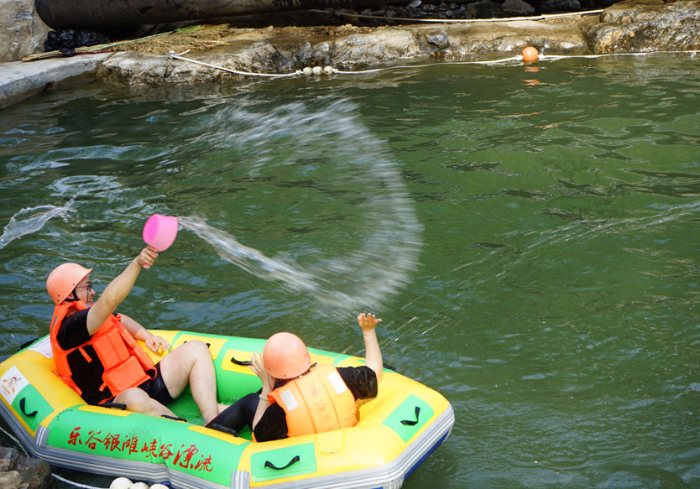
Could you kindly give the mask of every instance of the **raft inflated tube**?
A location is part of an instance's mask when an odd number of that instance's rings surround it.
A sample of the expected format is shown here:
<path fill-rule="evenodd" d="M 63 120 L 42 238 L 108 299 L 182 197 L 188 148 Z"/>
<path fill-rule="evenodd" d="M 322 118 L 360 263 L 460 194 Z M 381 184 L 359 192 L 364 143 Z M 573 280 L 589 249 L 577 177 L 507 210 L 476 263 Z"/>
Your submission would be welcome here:
<path fill-rule="evenodd" d="M 320 488 L 399 489 L 405 480 L 449 435 L 454 425 L 454 412 L 448 401 L 436 391 L 396 372 L 384 371 L 377 397 L 359 404 L 357 425 L 337 430 L 259 443 L 253 442 L 248 428 L 236 435 L 204 427 L 198 408 L 189 393 L 184 393 L 168 407 L 181 419 L 175 420 L 100 406 L 87 405 L 70 387 L 58 380 L 49 337 L 43 337 L 0 363 L 0 414 L 27 453 L 54 466 L 101 475 L 166 483 L 174 489 L 316 489 Z M 208 335 L 191 332 L 161 330 L 156 333 L 176 348 L 188 341 L 200 341 L 207 344 L 215 367 L 219 402 L 229 403 L 261 388 L 261 381 L 244 361 L 264 348 L 265 339 Z M 339 367 L 364 365 L 364 359 L 310 348 L 311 362 Z M 146 350 L 153 360 L 160 357 Z"/>
<path fill-rule="evenodd" d="M 102 30 L 135 27 L 140 25 L 187 21 L 198 21 L 272 12 L 347 7 L 358 4 L 365 4 L 366 0 L 198 0 L 194 1 L 184 0 L 89 0 L 36 0 L 36 9 L 44 23 L 54 29 L 83 28 Z"/>

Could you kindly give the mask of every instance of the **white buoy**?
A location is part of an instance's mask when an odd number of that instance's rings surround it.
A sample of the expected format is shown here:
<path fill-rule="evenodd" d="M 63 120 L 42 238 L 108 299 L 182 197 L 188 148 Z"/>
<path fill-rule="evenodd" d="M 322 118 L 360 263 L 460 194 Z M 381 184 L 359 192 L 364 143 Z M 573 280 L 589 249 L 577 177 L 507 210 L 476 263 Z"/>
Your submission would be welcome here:
<path fill-rule="evenodd" d="M 138 482 L 132 484 L 129 489 L 149 489 L 149 487 L 146 483 L 142 482 Z"/>
<path fill-rule="evenodd" d="M 302 73 L 306 76 L 310 76 L 313 72 L 312 68 L 310 67 L 305 67 L 302 71 Z"/>
<path fill-rule="evenodd" d="M 120 477 L 111 482 L 110 489 L 128 489 L 131 487 L 132 483 L 130 480 L 124 477 Z"/>
<path fill-rule="evenodd" d="M 334 73 L 334 68 L 330 66 L 325 66 L 323 69 L 323 70 L 326 75 L 330 75 Z"/>
<path fill-rule="evenodd" d="M 321 67 L 320 66 L 317 66 L 313 67 L 313 74 L 316 75 L 320 75 L 323 71 Z"/>

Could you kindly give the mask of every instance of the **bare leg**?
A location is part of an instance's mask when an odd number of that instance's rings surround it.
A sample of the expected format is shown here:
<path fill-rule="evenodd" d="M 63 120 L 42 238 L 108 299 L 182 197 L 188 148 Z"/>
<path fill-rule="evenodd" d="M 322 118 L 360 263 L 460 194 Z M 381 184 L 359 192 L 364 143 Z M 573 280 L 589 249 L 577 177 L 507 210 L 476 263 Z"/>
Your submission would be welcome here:
<path fill-rule="evenodd" d="M 177 398 L 189 383 L 193 397 L 204 419 L 205 424 L 212 420 L 219 412 L 220 407 L 217 401 L 216 380 L 215 370 L 209 350 L 203 342 L 194 340 L 186 343 L 175 349 L 160 361 L 163 379 L 171 397 Z"/>
<path fill-rule="evenodd" d="M 126 390 L 114 398 L 113 402 L 118 403 L 125 404 L 127 410 L 140 413 L 156 416 L 166 415 L 176 417 L 172 411 L 159 402 L 153 399 L 144 391 L 138 387 L 134 387 Z"/>

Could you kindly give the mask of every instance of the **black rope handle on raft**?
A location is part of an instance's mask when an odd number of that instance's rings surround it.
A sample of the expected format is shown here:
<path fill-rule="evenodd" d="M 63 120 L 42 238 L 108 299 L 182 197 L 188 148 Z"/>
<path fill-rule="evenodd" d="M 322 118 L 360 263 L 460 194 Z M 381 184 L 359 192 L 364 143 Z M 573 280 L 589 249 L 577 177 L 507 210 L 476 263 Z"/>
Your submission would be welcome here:
<path fill-rule="evenodd" d="M 247 361 L 237 360 L 236 358 L 232 357 L 231 359 L 231 363 L 241 366 L 248 366 L 252 365 L 252 361 Z"/>
<path fill-rule="evenodd" d="M 206 343 L 204 344 L 208 347 L 206 348 L 209 348 L 211 347 L 211 343 Z M 182 343 L 184 344 L 188 342 L 188 340 L 186 340 Z"/>
<path fill-rule="evenodd" d="M 401 422 L 403 425 L 412 426 L 416 425 L 419 421 L 420 407 L 416 405 L 415 410 L 415 420 L 402 420 Z"/>
<path fill-rule="evenodd" d="M 33 343 L 39 339 L 40 338 L 36 337 L 23 343 L 17 350 L 17 352 L 18 352 L 33 344 Z"/>
<path fill-rule="evenodd" d="M 179 417 L 175 416 L 171 416 L 166 414 L 162 414 L 161 417 L 172 420 L 186 422 L 188 421 L 184 418 Z"/>
<path fill-rule="evenodd" d="M 270 468 L 274 470 L 278 470 L 278 471 L 287 469 L 287 468 L 301 460 L 299 455 L 296 455 L 288 464 L 283 467 L 277 467 L 269 461 L 265 461 L 264 467 Z"/>
<path fill-rule="evenodd" d="M 28 417 L 33 417 L 37 415 L 39 413 L 36 410 L 30 413 L 27 413 L 26 408 L 26 397 L 25 399 L 24 397 L 20 399 L 19 404 L 21 410 L 24 415 Z"/>
<path fill-rule="evenodd" d="M 123 410 L 126 410 L 126 404 L 110 402 L 105 403 L 100 405 L 101 407 L 112 408 Z"/>
<path fill-rule="evenodd" d="M 238 437 L 238 433 L 234 430 L 226 427 L 217 423 L 214 424 L 210 426 L 206 426 L 215 430 L 219 431 Z"/>

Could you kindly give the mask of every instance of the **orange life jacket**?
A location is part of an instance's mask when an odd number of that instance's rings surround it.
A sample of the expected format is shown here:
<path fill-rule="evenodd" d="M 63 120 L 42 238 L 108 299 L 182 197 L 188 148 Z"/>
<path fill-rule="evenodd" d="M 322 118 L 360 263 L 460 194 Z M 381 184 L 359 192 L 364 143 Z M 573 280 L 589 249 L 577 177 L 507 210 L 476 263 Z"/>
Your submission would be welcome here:
<path fill-rule="evenodd" d="M 50 340 L 59 377 L 81 396 L 82 392 L 72 379 L 72 374 L 68 361 L 68 355 L 78 349 L 88 363 L 94 361 L 83 348 L 89 344 L 93 347 L 104 370 L 102 377 L 103 382 L 100 391 L 108 387 L 112 396 L 99 402 L 106 402 L 129 388 L 134 387 L 151 378 L 155 378 L 156 371 L 153 363 L 122 324 L 119 317 L 111 314 L 89 341 L 75 348 L 64 350 L 60 346 L 56 337 L 64 319 L 72 309 L 76 312 L 89 308 L 84 302 L 79 301 L 61 303 L 55 307 L 50 330 Z"/>
<path fill-rule="evenodd" d="M 320 365 L 301 377 L 292 381 L 273 391 L 268 396 L 271 402 L 276 402 L 285 410 L 288 428 L 288 436 L 292 437 L 315 433 L 320 433 L 355 426 L 357 422 L 355 400 L 353 394 L 347 387 L 334 366 L 330 365 Z"/>

